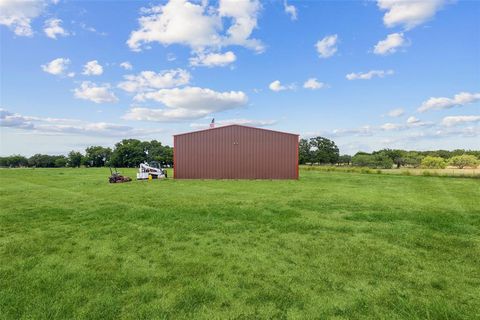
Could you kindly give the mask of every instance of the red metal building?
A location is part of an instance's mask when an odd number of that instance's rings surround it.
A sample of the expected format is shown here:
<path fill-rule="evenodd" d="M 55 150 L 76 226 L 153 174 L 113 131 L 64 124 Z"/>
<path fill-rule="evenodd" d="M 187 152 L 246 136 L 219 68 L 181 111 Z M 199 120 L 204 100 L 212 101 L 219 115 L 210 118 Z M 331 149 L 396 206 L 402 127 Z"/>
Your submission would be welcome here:
<path fill-rule="evenodd" d="M 174 135 L 174 178 L 179 179 L 298 179 L 298 151 L 299 135 L 239 125 L 229 125 L 204 130 Z"/>

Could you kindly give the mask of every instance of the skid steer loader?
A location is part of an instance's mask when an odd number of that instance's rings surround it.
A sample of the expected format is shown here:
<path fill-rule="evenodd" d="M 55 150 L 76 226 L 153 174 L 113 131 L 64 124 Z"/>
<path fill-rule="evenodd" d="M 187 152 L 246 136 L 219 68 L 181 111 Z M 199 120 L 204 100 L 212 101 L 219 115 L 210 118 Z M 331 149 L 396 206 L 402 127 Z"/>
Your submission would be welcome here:
<path fill-rule="evenodd" d="M 140 164 L 139 169 L 137 174 L 137 178 L 138 180 L 142 180 L 149 179 L 150 176 L 152 180 L 153 179 L 162 179 L 167 178 L 167 174 L 166 170 L 162 169 L 159 162 L 153 161 L 149 163 L 145 162 Z"/>

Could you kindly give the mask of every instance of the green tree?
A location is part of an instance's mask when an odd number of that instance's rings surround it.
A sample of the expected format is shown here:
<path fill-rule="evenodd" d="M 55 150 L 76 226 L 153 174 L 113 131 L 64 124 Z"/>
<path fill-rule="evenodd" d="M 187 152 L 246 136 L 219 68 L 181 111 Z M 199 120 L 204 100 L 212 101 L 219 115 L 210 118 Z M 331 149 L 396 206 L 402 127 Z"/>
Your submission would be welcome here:
<path fill-rule="evenodd" d="M 478 159 L 480 159 L 480 151 L 474 150 L 469 150 L 465 152 L 465 154 L 472 155 L 473 155 Z"/>
<path fill-rule="evenodd" d="M 421 165 L 423 168 L 436 169 L 442 169 L 446 167 L 446 163 L 445 159 L 441 157 L 427 156 L 421 160 Z"/>
<path fill-rule="evenodd" d="M 173 152 L 174 152 L 173 148 L 169 147 L 170 146 L 165 146 L 163 150 L 163 153 L 162 157 L 164 162 L 164 164 L 172 166 L 173 164 Z"/>
<path fill-rule="evenodd" d="M 348 155 L 342 155 L 340 156 L 339 157 L 338 162 L 339 164 L 350 165 L 350 164 L 352 160 L 352 156 Z"/>
<path fill-rule="evenodd" d="M 29 166 L 36 167 L 42 167 L 44 168 L 55 167 L 55 162 L 56 158 L 53 156 L 41 154 L 36 154 L 34 155 L 28 159 L 28 162 Z"/>
<path fill-rule="evenodd" d="M 299 142 L 299 151 L 298 149 L 299 155 L 299 164 L 303 164 L 310 163 L 312 162 L 311 146 L 308 140 L 306 139 L 301 139 Z"/>
<path fill-rule="evenodd" d="M 374 160 L 374 168 L 391 169 L 394 163 L 394 162 L 391 157 L 388 154 L 381 152 L 374 155 L 373 154 Z"/>
<path fill-rule="evenodd" d="M 338 162 L 339 154 L 339 149 L 333 141 L 323 137 L 316 137 L 310 139 L 310 143 L 312 156 L 312 162 L 322 164 L 328 164 L 326 163 L 334 164 Z"/>
<path fill-rule="evenodd" d="M 28 166 L 28 160 L 26 157 L 19 155 L 10 155 L 12 156 L 2 157 L 0 159 L 0 167 L 23 167 Z"/>
<path fill-rule="evenodd" d="M 162 143 L 156 140 L 153 140 L 149 142 L 143 142 L 144 148 L 147 154 L 147 161 L 156 161 L 164 165 L 173 165 L 173 148 L 166 146 L 162 145 Z"/>
<path fill-rule="evenodd" d="M 390 157 L 383 153 L 370 154 L 362 153 L 358 153 L 352 157 L 352 163 L 354 166 L 365 167 L 376 168 L 391 169 L 393 165 L 393 161 Z"/>
<path fill-rule="evenodd" d="M 99 146 L 92 146 L 85 149 L 85 162 L 88 166 L 95 167 L 102 167 L 106 165 L 106 164 L 110 159 L 112 152 L 111 148 L 107 148 Z"/>
<path fill-rule="evenodd" d="M 73 167 L 80 167 L 83 161 L 83 156 L 80 152 L 74 151 L 72 150 L 68 155 L 68 166 Z"/>
<path fill-rule="evenodd" d="M 54 162 L 55 167 L 66 167 L 68 159 L 64 156 L 57 156 Z"/>
<path fill-rule="evenodd" d="M 448 159 L 452 156 L 450 151 L 446 150 L 437 150 L 433 151 L 426 151 L 422 153 L 426 156 L 436 157 L 440 157 L 444 159 Z"/>
<path fill-rule="evenodd" d="M 163 150 L 164 148 L 160 141 L 154 140 L 153 140 L 149 142 L 143 142 L 145 151 L 146 151 L 147 156 L 146 160 L 149 161 L 153 161 L 151 160 L 162 162 L 163 158 Z"/>
<path fill-rule="evenodd" d="M 416 168 L 420 166 L 421 164 L 422 156 L 417 152 L 411 151 L 407 151 L 409 152 L 406 152 L 403 158 L 404 165 Z"/>
<path fill-rule="evenodd" d="M 402 150 L 386 149 L 385 149 L 371 153 L 374 154 L 383 154 L 389 157 L 397 167 L 398 168 L 399 168 L 405 164 L 405 162 L 404 157 L 406 152 Z"/>
<path fill-rule="evenodd" d="M 141 163 L 148 160 L 147 159 L 148 143 L 142 142 L 136 139 L 125 139 L 115 145 L 115 149 L 112 153 L 111 160 L 111 164 L 118 167 L 137 167 Z"/>
<path fill-rule="evenodd" d="M 373 166 L 374 160 L 372 155 L 359 152 L 352 157 L 352 165 L 360 167 L 369 167 Z"/>
<path fill-rule="evenodd" d="M 464 155 L 453 156 L 453 157 L 449 159 L 449 165 L 457 167 L 461 169 L 465 167 L 475 167 L 477 166 L 479 162 L 477 158 L 475 156 L 471 155 L 463 154 Z"/>

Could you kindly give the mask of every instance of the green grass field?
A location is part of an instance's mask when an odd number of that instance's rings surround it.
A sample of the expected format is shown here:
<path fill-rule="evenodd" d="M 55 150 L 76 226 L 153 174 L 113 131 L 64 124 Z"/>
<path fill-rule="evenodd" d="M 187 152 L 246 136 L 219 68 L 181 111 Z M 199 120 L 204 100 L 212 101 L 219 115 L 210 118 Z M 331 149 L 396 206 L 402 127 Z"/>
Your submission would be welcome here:
<path fill-rule="evenodd" d="M 107 184 L 109 169 L 0 169 L 0 319 L 140 319 L 327 319 L 480 319 L 480 180 L 476 179 L 302 171 L 300 181 L 142 181 L 113 185 Z M 122 172 L 134 177 L 136 169 L 129 169 Z"/>

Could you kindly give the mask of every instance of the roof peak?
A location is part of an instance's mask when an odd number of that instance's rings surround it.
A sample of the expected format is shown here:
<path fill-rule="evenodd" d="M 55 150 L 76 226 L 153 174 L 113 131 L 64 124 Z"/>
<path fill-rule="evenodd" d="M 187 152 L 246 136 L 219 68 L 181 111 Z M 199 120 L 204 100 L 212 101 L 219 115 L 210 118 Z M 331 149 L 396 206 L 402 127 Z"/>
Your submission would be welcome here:
<path fill-rule="evenodd" d="M 291 135 L 299 136 L 299 134 L 292 133 L 281 131 L 256 127 L 252 126 L 249 126 L 241 124 L 226 124 L 228 125 L 224 125 L 212 128 L 207 128 L 193 131 L 176 134 L 172 135 L 175 136 L 184 135 L 189 134 L 206 131 L 218 129 L 228 128 L 229 127 L 236 126 L 245 128 L 254 129 L 260 130 L 273 132 Z"/>

